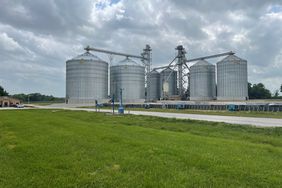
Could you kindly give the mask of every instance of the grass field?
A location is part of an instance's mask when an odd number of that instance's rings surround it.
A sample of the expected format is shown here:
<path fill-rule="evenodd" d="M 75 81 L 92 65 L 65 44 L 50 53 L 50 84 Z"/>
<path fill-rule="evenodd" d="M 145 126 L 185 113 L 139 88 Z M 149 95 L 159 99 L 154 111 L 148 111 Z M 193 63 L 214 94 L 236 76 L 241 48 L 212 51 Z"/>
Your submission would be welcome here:
<path fill-rule="evenodd" d="M 127 108 L 124 110 L 137 111 L 144 111 L 161 112 L 178 113 L 191 114 L 195 114 L 214 115 L 230 116 L 249 117 L 256 117 L 273 118 L 277 118 L 282 119 L 282 112 L 275 112 L 255 111 L 233 111 L 235 112 L 224 110 L 220 110 L 222 111 L 216 110 L 204 110 L 184 109 L 170 109 L 152 108 L 148 109 L 142 108 Z M 95 108 L 95 106 L 84 106 L 86 107 L 81 107 L 84 108 Z M 102 107 L 102 109 L 112 109 L 109 107 Z M 118 108 L 117 106 L 116 109 Z"/>
<path fill-rule="evenodd" d="M 282 128 L 261 128 L 188 120 L 180 120 L 128 115 L 124 116 L 113 116 L 108 114 L 77 111 L 49 110 L 21 110 L 17 111 L 0 111 L 0 187 L 148 187 L 282 187 Z"/>
<path fill-rule="evenodd" d="M 31 105 L 44 106 L 50 105 L 53 104 L 64 103 L 64 101 L 40 101 L 36 102 L 30 102 Z M 28 105 L 30 104 L 25 104 Z"/>

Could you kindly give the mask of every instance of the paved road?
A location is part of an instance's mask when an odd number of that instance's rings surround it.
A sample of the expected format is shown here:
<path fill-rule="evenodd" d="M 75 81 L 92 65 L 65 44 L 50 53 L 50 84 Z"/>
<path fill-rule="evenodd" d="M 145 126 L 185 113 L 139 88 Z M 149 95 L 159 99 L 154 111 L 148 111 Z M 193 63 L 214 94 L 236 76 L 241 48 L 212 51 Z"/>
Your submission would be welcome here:
<path fill-rule="evenodd" d="M 157 112 L 135 111 L 125 111 L 125 113 L 128 113 L 136 115 L 142 115 L 160 117 L 168 118 L 185 119 L 199 120 L 217 122 L 222 122 L 232 124 L 250 125 L 254 126 L 263 127 L 282 127 L 282 119 L 269 118 L 265 118 L 243 117 L 230 116 L 208 115 L 192 114 L 170 113 Z M 70 110 L 95 112 L 96 110 L 95 109 L 83 108 L 66 107 L 62 106 L 36 106 L 36 108 L 45 109 L 61 109 Z M 112 112 L 111 110 L 107 110 L 101 109 L 100 112 Z M 17 110 L 17 108 L 7 108 L 11 110 L 13 109 Z M 4 110 L 4 108 L 1 109 Z M 26 109 L 28 108 L 23 108 Z"/>
<path fill-rule="evenodd" d="M 264 118 L 244 117 L 230 116 L 210 115 L 191 114 L 171 113 L 156 112 L 136 111 L 125 111 L 125 113 L 128 113 L 136 115 L 141 115 L 152 116 L 169 118 L 184 119 L 200 120 L 207 121 L 218 122 L 222 122 L 232 124 L 250 125 L 254 126 L 263 127 L 282 127 L 282 119 L 270 118 Z M 71 110 L 94 111 L 97 111 L 94 109 L 84 108 L 54 107 L 43 106 L 39 108 L 51 108 Z M 101 109 L 100 112 L 112 112 L 111 110 L 107 110 Z"/>
<path fill-rule="evenodd" d="M 262 127 L 282 127 L 282 119 L 268 118 L 262 118 L 244 117 L 228 116 L 210 115 L 190 114 L 170 113 L 152 112 L 136 111 L 132 111 L 129 113 L 137 115 L 146 115 L 153 116 L 170 118 L 185 119 L 199 120 L 217 122 L 221 122 L 233 124 L 250 125 Z"/>

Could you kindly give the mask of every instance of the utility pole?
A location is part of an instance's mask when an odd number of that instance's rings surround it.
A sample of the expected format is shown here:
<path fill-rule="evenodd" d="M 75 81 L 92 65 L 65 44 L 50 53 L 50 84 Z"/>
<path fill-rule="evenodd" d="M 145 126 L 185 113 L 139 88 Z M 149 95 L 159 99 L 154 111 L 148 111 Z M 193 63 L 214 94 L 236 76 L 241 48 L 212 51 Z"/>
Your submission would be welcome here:
<path fill-rule="evenodd" d="M 124 114 L 124 109 L 122 99 L 122 90 L 124 89 L 120 88 L 120 97 L 119 102 L 120 102 L 118 110 L 119 115 L 120 114 Z"/>
<path fill-rule="evenodd" d="M 115 103 L 115 95 L 113 93 L 112 98 L 112 102 L 111 100 L 112 104 L 112 112 L 114 116 L 115 105 L 114 107 Z"/>

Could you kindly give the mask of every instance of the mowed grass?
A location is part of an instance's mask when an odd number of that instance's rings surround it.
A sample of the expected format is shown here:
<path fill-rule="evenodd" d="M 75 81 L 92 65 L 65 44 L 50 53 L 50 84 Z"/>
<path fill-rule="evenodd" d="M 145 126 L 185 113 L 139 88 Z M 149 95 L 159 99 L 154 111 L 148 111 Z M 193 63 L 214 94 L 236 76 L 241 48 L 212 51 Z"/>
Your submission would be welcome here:
<path fill-rule="evenodd" d="M 282 187 L 282 128 L 256 128 L 247 126 L 229 125 L 221 123 L 212 123 L 201 121 L 181 120 L 152 117 L 127 115 L 123 116 L 114 116 L 103 113 L 84 112 L 80 111 L 46 110 L 19 110 L 15 111 L 0 111 L 0 187 Z"/>
<path fill-rule="evenodd" d="M 64 103 L 64 101 L 40 101 L 36 102 L 32 101 L 31 103 L 30 101 L 30 105 L 40 106 L 45 106 L 49 105 L 56 104 Z M 29 104 L 25 103 L 27 104 L 24 104 L 28 106 Z"/>

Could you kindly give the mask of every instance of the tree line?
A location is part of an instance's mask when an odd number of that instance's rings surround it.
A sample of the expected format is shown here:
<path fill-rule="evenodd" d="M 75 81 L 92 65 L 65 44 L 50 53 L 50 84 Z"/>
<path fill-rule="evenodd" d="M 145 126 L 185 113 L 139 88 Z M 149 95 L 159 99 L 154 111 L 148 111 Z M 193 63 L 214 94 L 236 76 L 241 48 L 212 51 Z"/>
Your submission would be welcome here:
<path fill-rule="evenodd" d="M 279 89 L 280 90 L 277 89 L 272 95 L 270 91 L 262 83 L 254 84 L 248 83 L 248 91 L 249 99 L 282 99 L 282 96 L 279 96 L 279 91 L 282 92 L 282 83 L 281 85 Z"/>
<path fill-rule="evenodd" d="M 38 93 L 24 94 L 23 93 L 19 94 L 11 95 L 11 97 L 16 98 L 22 101 L 27 102 L 33 102 L 44 101 L 48 102 L 46 101 L 59 102 L 63 102 L 64 100 L 64 98 L 61 98 L 55 97 L 51 95 L 46 95 Z"/>
<path fill-rule="evenodd" d="M 61 98 L 55 97 L 51 95 L 46 95 L 38 93 L 22 94 L 24 93 L 19 94 L 9 95 L 9 94 L 1 85 L 0 88 L 0 96 L 8 96 L 19 99 L 20 100 L 24 102 L 29 102 L 27 101 L 33 102 L 42 101 L 46 101 L 63 102 L 64 100 L 64 98 Z"/>

